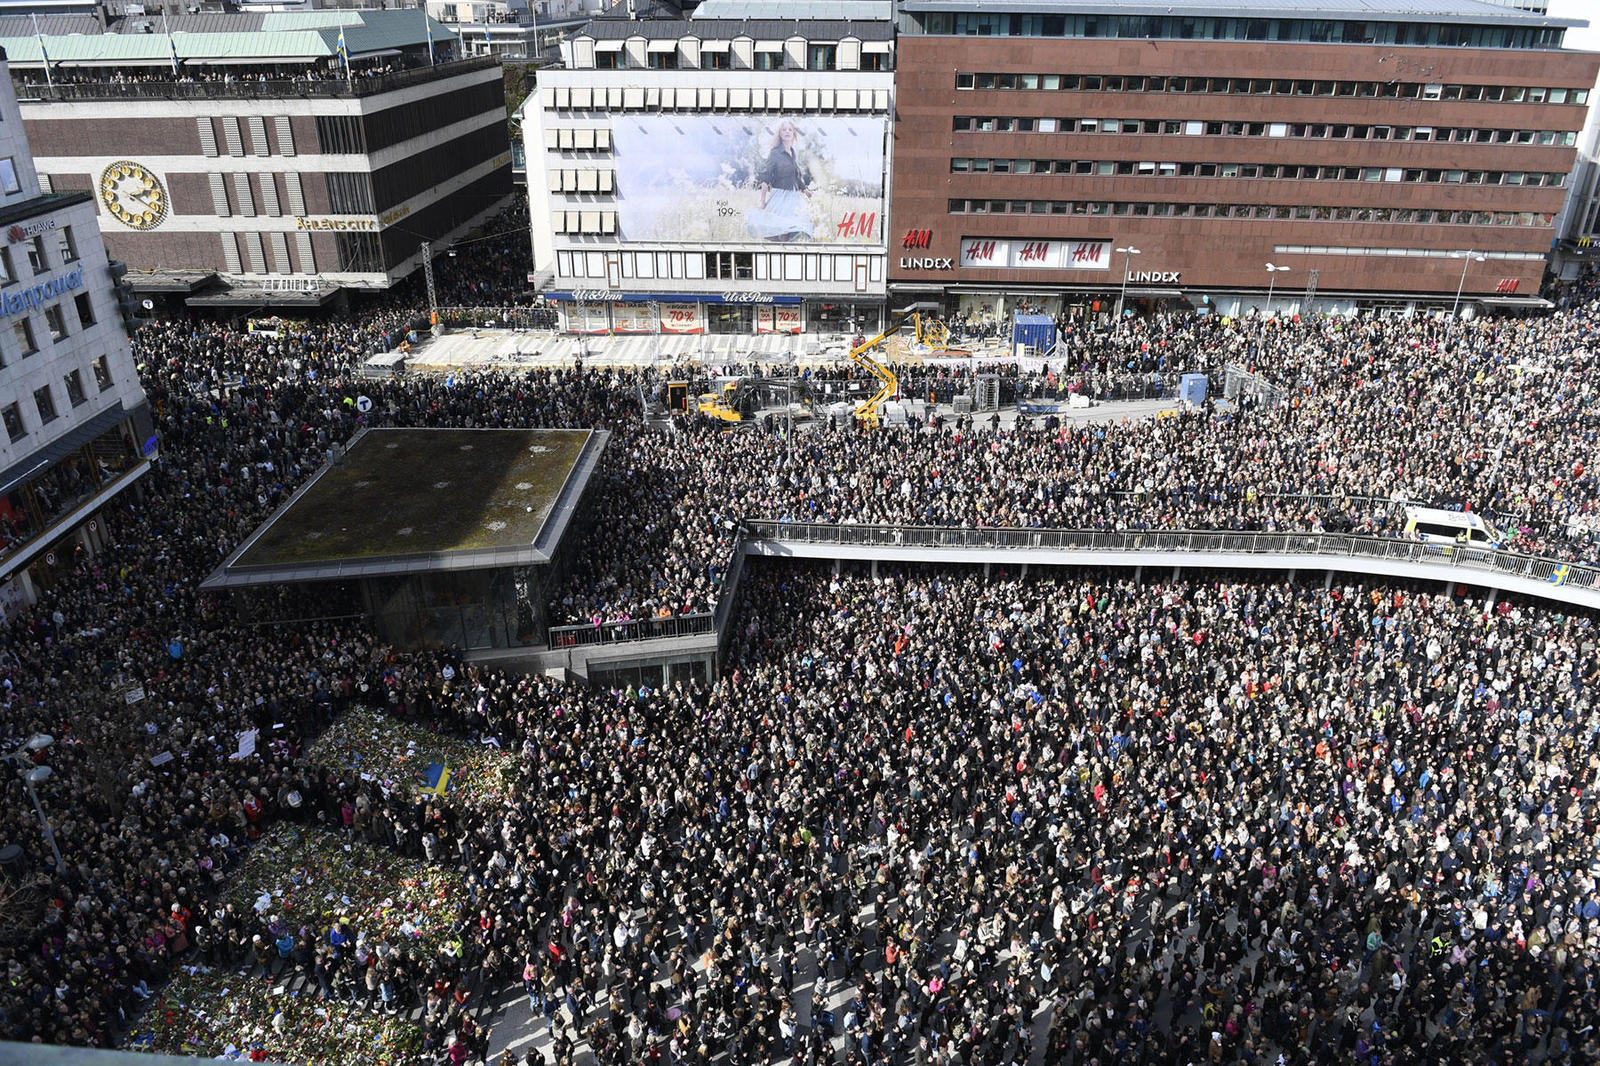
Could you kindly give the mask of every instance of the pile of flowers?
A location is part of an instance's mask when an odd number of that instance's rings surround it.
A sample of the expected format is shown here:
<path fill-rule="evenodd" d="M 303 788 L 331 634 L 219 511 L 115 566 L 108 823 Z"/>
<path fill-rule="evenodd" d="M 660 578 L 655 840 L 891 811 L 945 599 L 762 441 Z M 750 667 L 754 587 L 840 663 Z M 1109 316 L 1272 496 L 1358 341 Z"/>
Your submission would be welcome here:
<path fill-rule="evenodd" d="M 407 1018 L 376 1013 L 341 1001 L 317 999 L 313 985 L 310 993 L 259 980 L 250 980 L 232 971 L 189 967 L 179 974 L 147 1010 L 127 1042 L 131 1049 L 168 1054 L 307 1064 L 311 1066 L 394 1066 L 415 1060 L 423 1042 L 420 1029 Z"/>
<path fill-rule="evenodd" d="M 283 919 L 296 929 L 305 927 L 322 936 L 338 920 L 347 920 L 354 930 L 365 933 L 369 941 L 385 939 L 393 943 L 417 942 L 430 953 L 445 939 L 453 909 L 446 904 L 465 897 L 463 878 L 453 870 L 404 858 L 386 850 L 322 830 L 281 823 L 263 836 L 229 886 L 227 898 L 242 911 L 248 908 Z"/>
<path fill-rule="evenodd" d="M 518 760 L 495 746 L 439 734 L 366 707 L 348 709 L 307 751 L 312 761 L 345 773 L 384 783 L 386 788 L 428 788 L 427 773 L 434 764 L 448 765 L 450 775 L 446 800 L 475 808 L 499 805 L 514 793 Z"/>
<path fill-rule="evenodd" d="M 414 1056 L 422 1041 L 414 1023 L 339 1002 L 320 1000 L 288 977 L 250 979 L 232 970 L 189 966 L 178 973 L 134 1026 L 128 1043 L 131 1048 L 173 1054 L 206 1055 L 335 1066 L 400 1063 Z M 369 940 L 414 945 L 431 955 L 447 937 L 454 904 L 466 894 L 459 873 L 410 860 L 334 833 L 280 823 L 259 841 L 229 887 L 227 898 L 236 905 L 276 917 L 323 940 L 332 924 L 343 919 Z"/>

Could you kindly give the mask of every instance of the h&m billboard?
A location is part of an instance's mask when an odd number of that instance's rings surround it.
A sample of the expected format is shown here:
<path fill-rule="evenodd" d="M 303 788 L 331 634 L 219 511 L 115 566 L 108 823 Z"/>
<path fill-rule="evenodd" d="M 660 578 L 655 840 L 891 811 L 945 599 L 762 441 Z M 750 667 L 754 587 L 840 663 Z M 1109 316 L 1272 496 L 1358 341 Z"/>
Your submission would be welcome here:
<path fill-rule="evenodd" d="M 619 116 L 613 128 L 619 230 L 624 241 L 730 244 L 748 242 L 852 244 L 879 244 L 884 223 L 884 119 L 863 117 L 682 115 Z"/>

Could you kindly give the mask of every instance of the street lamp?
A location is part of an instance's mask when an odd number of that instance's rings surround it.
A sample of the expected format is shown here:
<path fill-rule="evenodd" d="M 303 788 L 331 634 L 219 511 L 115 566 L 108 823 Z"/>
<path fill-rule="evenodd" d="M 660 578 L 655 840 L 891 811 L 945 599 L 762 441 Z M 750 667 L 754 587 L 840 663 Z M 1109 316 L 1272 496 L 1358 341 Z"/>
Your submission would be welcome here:
<path fill-rule="evenodd" d="M 1290 266 L 1277 266 L 1269 262 L 1264 265 L 1269 273 L 1269 292 L 1266 310 L 1267 317 L 1272 318 L 1272 303 L 1276 273 L 1290 271 Z"/>
<path fill-rule="evenodd" d="M 1125 299 L 1129 273 L 1129 265 L 1132 255 L 1142 254 L 1140 249 L 1130 245 L 1123 247 L 1116 247 L 1113 251 L 1125 254 L 1124 269 L 1117 307 L 1117 317 L 1119 322 L 1124 312 Z"/>
<path fill-rule="evenodd" d="M 1521 399 L 1521 392 L 1526 374 L 1543 374 L 1547 368 L 1541 365 L 1522 362 L 1511 364 L 1511 369 L 1516 372 L 1516 389 L 1511 401 L 1499 446 L 1495 451 L 1494 462 L 1489 475 L 1488 484 L 1483 500 L 1483 508 L 1492 507 L 1493 495 L 1497 486 L 1504 453 L 1509 443 L 1509 439 L 1516 420 L 1516 411 Z"/>
<path fill-rule="evenodd" d="M 53 829 L 40 804 L 34 787 L 48 780 L 52 775 L 51 767 L 41 765 L 34 765 L 27 769 L 21 769 L 29 754 L 35 754 L 49 748 L 53 743 L 53 737 L 47 734 L 35 734 L 19 748 L 4 757 L 7 761 L 16 761 L 19 765 L 19 775 L 32 802 L 41 824 L 44 836 L 55 859 L 57 874 L 63 873 L 65 866 L 54 837 Z"/>
<path fill-rule="evenodd" d="M 1450 253 L 1452 258 L 1464 258 L 1462 271 L 1451 313 L 1454 319 L 1457 313 L 1469 265 L 1472 261 L 1483 262 L 1488 258 L 1486 254 L 1470 251 Z"/>

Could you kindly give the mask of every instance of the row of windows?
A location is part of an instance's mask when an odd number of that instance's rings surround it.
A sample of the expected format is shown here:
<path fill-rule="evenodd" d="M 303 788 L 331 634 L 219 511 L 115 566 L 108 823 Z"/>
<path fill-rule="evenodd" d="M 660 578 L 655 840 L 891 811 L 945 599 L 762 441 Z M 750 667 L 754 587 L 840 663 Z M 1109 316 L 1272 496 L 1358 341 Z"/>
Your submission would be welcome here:
<path fill-rule="evenodd" d="M 851 284 L 882 281 L 884 260 L 881 255 L 810 253 L 707 252 L 558 251 L 557 256 L 558 276 L 565 278 L 650 280 L 815 281 Z"/>
<path fill-rule="evenodd" d="M 918 32 L 933 35 L 1052 37 L 1139 40 L 1237 40 L 1315 43 L 1347 43 L 1525 49 L 1561 48 L 1564 38 L 1564 28 L 1325 19 L 1202 17 L 1092 14 L 1076 15 L 1031 14 L 987 11 L 975 13 L 925 12 L 904 14 Z"/>
<path fill-rule="evenodd" d="M 651 111 L 668 110 L 713 111 L 871 111 L 886 112 L 889 107 L 889 89 L 778 88 L 705 86 L 612 86 L 608 87 L 554 86 L 546 88 L 545 107 L 555 110 Z M 585 131 L 546 128 L 547 147 L 585 150 L 583 145 L 552 143 L 556 133 L 580 133 Z"/>
<path fill-rule="evenodd" d="M 509 155 L 509 142 L 505 122 L 495 122 L 449 141 L 412 154 L 405 159 L 382 168 L 372 173 L 372 187 L 378 212 L 385 211 L 412 198 L 459 174 L 501 155 Z"/>
<path fill-rule="evenodd" d="M 1439 210 L 1372 207 L 1151 202 L 949 199 L 947 210 L 951 215 L 1009 214 L 1236 219 L 1361 222 L 1405 224 L 1549 227 L 1554 217 L 1547 213 Z"/>
<path fill-rule="evenodd" d="M 25 359 L 38 353 L 42 349 L 30 315 L 18 315 L 11 325 L 13 337 L 21 357 Z M 66 314 L 63 309 L 63 305 L 58 303 L 44 307 L 43 317 L 52 342 L 60 342 L 69 336 Z M 79 293 L 73 299 L 80 328 L 87 328 L 95 323 L 91 297 L 86 293 Z M 4 354 L 0 351 L 0 369 L 5 366 Z"/>
<path fill-rule="evenodd" d="M 979 89 L 1107 92 L 1261 95 L 1409 99 L 1586 105 L 1589 93 L 1587 88 L 1489 86 L 1396 81 L 1385 82 L 1174 76 L 1144 76 L 1012 73 L 956 73 L 956 89 Z"/>
<path fill-rule="evenodd" d="M 429 107 L 421 108 L 409 104 L 389 108 L 364 116 L 317 116 L 316 124 L 320 148 L 326 154 L 368 154 L 504 107 L 501 85 L 489 82 L 466 87 L 429 100 Z"/>
<path fill-rule="evenodd" d="M 263 172 L 255 175 L 242 171 L 232 172 L 230 183 L 227 175 L 216 173 L 207 175 L 213 212 L 217 217 L 255 217 L 258 213 L 269 217 L 305 215 L 304 191 L 299 173 L 291 171 L 282 175 L 284 196 L 279 196 L 278 175 Z"/>
<path fill-rule="evenodd" d="M 18 402 L 12 402 L 0 412 L 0 417 L 10 440 L 13 444 L 27 435 L 28 428 Z M 33 403 L 41 427 L 47 425 L 59 416 L 51 386 L 45 385 L 33 391 Z M 70 406 L 76 408 L 88 400 L 80 368 L 74 369 L 63 376 L 63 388 Z M 111 388 L 113 384 L 106 355 L 94 359 L 91 365 L 93 375 L 99 391 L 103 392 Z"/>
<path fill-rule="evenodd" d="M 957 115 L 952 118 L 952 132 L 1009 132 L 1261 137 L 1556 146 L 1575 146 L 1577 133 L 1571 131 L 1356 124 L 1348 123 L 1258 122 L 1133 118 L 1054 118 L 1027 116 L 981 116 Z"/>
<path fill-rule="evenodd" d="M 646 51 L 643 64 L 631 61 L 627 53 L 620 50 L 596 50 L 594 60 L 595 69 L 654 69 L 661 70 L 698 69 L 778 71 L 787 70 L 834 71 L 838 70 L 887 71 L 891 69 L 890 56 L 884 52 L 859 52 L 856 63 L 840 66 L 836 44 L 808 44 L 802 62 L 791 60 L 786 50 L 768 48 L 737 56 L 729 49 L 700 49 L 697 54 L 683 55 L 678 49 Z"/>
<path fill-rule="evenodd" d="M 1459 258 L 1459 252 L 1438 249 L 1384 247 L 1280 245 L 1274 245 L 1273 254 L 1333 255 L 1424 258 L 1442 259 Z M 1529 262 L 1545 260 L 1545 252 L 1487 252 L 1483 253 L 1489 260 Z"/>
<path fill-rule="evenodd" d="M 570 168 L 553 168 L 548 173 L 548 190 L 553 193 L 565 192 L 572 193 L 614 193 L 614 170 L 589 168 L 580 169 Z"/>
<path fill-rule="evenodd" d="M 616 233 L 617 213 L 612 210 L 571 210 L 551 212 L 554 232 L 558 234 L 611 235 Z"/>
<path fill-rule="evenodd" d="M 72 226 L 61 226 L 43 234 L 36 235 L 20 245 L 0 246 L 0 288 L 20 280 L 12 253 L 13 247 L 21 247 L 25 249 L 30 272 L 34 277 L 48 272 L 56 267 L 78 261 L 79 255 Z"/>
<path fill-rule="evenodd" d="M 227 116 L 217 119 L 207 116 L 196 116 L 197 130 L 203 156 L 216 157 L 224 153 L 232 157 L 241 157 L 247 154 L 263 157 L 271 154 L 267 118 L 260 116 L 249 116 L 242 120 L 234 116 Z M 290 119 L 286 116 L 275 116 L 272 120 L 279 155 L 292 156 L 296 154 Z M 222 133 L 220 142 L 214 122 L 221 122 Z"/>
<path fill-rule="evenodd" d="M 1064 160 L 1005 158 L 957 157 L 950 160 L 950 173 L 1045 174 L 1087 176 L 1129 176 L 1362 181 L 1541 187 L 1564 187 L 1567 175 L 1559 172 L 1513 172 L 1455 169 L 1295 165 L 1240 163 Z"/>

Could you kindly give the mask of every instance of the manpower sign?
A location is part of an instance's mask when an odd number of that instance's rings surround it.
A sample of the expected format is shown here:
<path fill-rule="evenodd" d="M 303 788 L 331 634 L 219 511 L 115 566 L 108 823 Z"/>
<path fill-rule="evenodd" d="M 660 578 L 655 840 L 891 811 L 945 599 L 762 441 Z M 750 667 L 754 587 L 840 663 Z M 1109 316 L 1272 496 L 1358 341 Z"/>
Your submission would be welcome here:
<path fill-rule="evenodd" d="M 44 307 L 48 303 L 82 287 L 83 283 L 83 271 L 81 267 L 29 287 L 0 292 L 0 317 L 7 317 Z"/>

